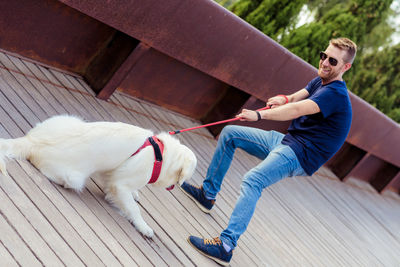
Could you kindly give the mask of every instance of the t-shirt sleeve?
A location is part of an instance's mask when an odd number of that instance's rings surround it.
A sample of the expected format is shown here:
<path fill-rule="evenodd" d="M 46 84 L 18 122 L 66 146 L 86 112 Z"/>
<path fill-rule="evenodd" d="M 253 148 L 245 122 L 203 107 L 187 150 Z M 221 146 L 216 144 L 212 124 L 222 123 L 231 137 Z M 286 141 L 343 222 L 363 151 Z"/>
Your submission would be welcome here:
<path fill-rule="evenodd" d="M 309 99 L 313 101 L 318 105 L 323 116 L 325 118 L 329 116 L 335 112 L 340 108 L 340 105 L 344 103 L 343 95 L 339 93 L 339 91 L 333 88 L 326 87 L 321 90 L 320 90 L 310 97 Z"/>
<path fill-rule="evenodd" d="M 308 92 L 310 95 L 314 92 L 317 87 L 318 89 L 317 83 L 321 81 L 320 80 L 319 76 L 316 77 L 312 80 L 309 82 L 305 88 Z"/>

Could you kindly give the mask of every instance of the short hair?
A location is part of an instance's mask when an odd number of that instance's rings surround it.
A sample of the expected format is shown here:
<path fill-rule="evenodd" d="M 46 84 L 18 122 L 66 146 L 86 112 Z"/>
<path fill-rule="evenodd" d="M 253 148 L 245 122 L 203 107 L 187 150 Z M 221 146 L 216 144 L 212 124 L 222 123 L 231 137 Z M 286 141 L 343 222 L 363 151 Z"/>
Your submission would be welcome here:
<path fill-rule="evenodd" d="M 347 38 L 338 38 L 330 40 L 330 44 L 342 50 L 344 50 L 348 53 L 347 54 L 346 58 L 342 59 L 347 63 L 353 63 L 354 59 L 356 55 L 357 50 L 357 46 L 354 42 Z"/>

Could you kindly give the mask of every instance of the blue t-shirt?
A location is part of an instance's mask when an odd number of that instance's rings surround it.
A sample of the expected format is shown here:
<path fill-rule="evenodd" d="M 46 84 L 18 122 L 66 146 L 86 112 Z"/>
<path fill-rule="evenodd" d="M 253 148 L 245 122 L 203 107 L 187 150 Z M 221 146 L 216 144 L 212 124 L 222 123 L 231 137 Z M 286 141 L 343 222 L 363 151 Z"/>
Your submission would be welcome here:
<path fill-rule="evenodd" d="M 301 165 L 307 174 L 311 175 L 316 171 L 337 152 L 344 142 L 350 130 L 352 115 L 352 111 L 351 104 L 346 85 L 344 81 L 336 81 L 323 85 L 320 77 L 316 77 L 305 87 L 310 94 L 308 98 L 316 103 L 320 107 L 320 112 L 315 114 L 302 116 L 292 121 L 287 133 L 283 139 L 281 144 L 289 145 L 295 153 Z"/>

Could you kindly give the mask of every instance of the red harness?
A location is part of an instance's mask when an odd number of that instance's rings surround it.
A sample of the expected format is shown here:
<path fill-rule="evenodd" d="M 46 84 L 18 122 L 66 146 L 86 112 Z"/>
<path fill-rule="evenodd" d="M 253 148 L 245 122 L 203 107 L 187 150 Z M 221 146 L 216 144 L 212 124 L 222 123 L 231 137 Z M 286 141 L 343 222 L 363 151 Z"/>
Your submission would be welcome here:
<path fill-rule="evenodd" d="M 161 171 L 162 165 L 162 155 L 164 150 L 164 146 L 162 142 L 155 136 L 153 136 L 148 138 L 145 142 L 136 152 L 131 155 L 132 156 L 136 155 L 138 153 L 144 148 L 151 145 L 153 147 L 155 158 L 152 175 L 148 183 L 151 184 L 156 182 L 159 177 Z M 170 187 L 166 189 L 169 190 L 173 189 L 174 185 Z"/>

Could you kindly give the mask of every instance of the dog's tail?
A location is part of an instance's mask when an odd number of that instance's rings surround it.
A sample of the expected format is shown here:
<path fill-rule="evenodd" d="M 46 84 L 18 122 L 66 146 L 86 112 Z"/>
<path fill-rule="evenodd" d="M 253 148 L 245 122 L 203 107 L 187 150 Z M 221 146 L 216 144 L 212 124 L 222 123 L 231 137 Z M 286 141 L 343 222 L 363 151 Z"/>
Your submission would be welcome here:
<path fill-rule="evenodd" d="M 6 160 L 7 158 L 14 159 L 26 159 L 28 156 L 30 152 L 31 148 L 31 144 L 27 139 L 26 137 L 20 137 L 22 138 L 10 139 L 1 139 L 0 137 L 0 170 L 3 175 L 7 176 L 8 174 L 6 168 Z"/>

